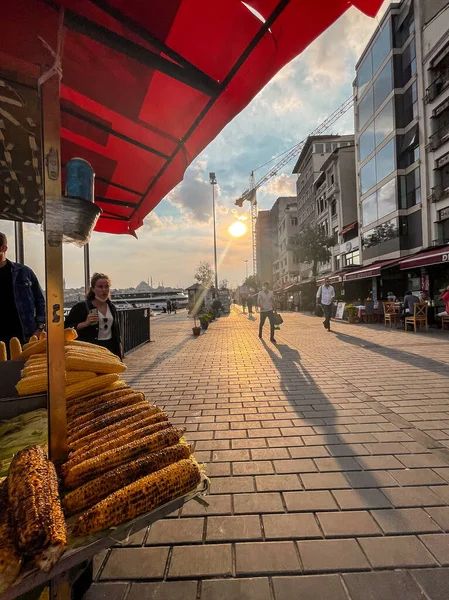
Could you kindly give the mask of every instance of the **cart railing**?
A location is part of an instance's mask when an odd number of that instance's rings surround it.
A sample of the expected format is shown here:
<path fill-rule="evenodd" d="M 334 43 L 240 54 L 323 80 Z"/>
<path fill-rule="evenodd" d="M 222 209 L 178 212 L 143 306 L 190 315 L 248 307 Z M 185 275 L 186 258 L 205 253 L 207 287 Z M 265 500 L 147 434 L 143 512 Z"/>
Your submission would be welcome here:
<path fill-rule="evenodd" d="M 150 308 L 127 308 L 122 310 L 118 310 L 118 316 L 124 350 L 125 354 L 130 352 L 150 341 Z"/>

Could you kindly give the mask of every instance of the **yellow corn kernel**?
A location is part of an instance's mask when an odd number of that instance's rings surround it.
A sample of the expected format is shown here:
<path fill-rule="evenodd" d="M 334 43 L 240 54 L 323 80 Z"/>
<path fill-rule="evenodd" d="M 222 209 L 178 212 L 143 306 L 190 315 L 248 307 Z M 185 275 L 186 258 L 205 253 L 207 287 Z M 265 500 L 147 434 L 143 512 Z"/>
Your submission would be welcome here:
<path fill-rule="evenodd" d="M 48 384 L 47 383 L 47 378 L 46 374 L 42 374 L 34 375 L 21 379 L 16 385 L 16 389 L 19 395 L 28 395 L 40 393 L 47 391 Z"/>
<path fill-rule="evenodd" d="M 17 337 L 15 337 L 10 339 L 9 343 L 10 353 L 10 359 L 13 360 L 18 360 L 20 355 L 22 351 L 21 343 Z"/>
<path fill-rule="evenodd" d="M 96 373 L 88 371 L 67 371 L 66 374 L 66 381 L 67 385 L 72 385 L 81 382 L 91 380 L 97 377 Z"/>
<path fill-rule="evenodd" d="M 35 341 L 37 342 L 30 345 L 25 349 L 21 352 L 20 359 L 22 360 L 26 359 L 33 355 L 42 353 L 46 352 L 47 344 L 47 340 L 46 340 Z"/>
<path fill-rule="evenodd" d="M 66 391 L 66 397 L 68 400 L 80 396 L 85 395 L 98 390 L 102 390 L 106 388 L 111 384 L 118 380 L 119 378 L 118 374 L 114 373 L 110 373 L 96 377 L 92 379 L 67 386 Z"/>
<path fill-rule="evenodd" d="M 66 370 L 70 371 L 75 370 L 90 371 L 103 374 L 114 373 L 121 373 L 126 370 L 126 366 L 118 360 L 111 360 L 103 358 L 96 358 L 76 356 L 69 354 L 66 357 Z"/>
<path fill-rule="evenodd" d="M 108 354 L 111 352 L 108 349 L 91 343 L 82 341 L 77 339 L 66 342 L 65 346 L 68 347 L 81 349 L 99 351 Z"/>

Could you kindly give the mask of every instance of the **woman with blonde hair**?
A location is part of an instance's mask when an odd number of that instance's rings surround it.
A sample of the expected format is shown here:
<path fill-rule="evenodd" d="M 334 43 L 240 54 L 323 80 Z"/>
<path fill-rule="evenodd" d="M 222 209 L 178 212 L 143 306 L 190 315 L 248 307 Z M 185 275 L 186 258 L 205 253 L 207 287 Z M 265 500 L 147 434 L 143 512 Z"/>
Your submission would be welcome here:
<path fill-rule="evenodd" d="M 111 282 L 108 276 L 102 273 L 95 273 L 91 279 L 89 291 L 84 302 L 80 302 L 73 306 L 65 322 L 65 327 L 72 327 L 77 330 L 79 340 L 103 346 L 122 359 L 123 355 L 121 338 L 117 310 L 110 299 L 110 290 Z"/>

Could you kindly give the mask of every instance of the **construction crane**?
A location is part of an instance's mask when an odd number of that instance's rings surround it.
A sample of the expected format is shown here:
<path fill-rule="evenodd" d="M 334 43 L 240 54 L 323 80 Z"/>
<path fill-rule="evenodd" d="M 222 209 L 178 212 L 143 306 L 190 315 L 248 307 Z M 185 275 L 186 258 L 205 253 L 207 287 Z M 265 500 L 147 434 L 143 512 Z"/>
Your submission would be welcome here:
<path fill-rule="evenodd" d="M 249 186 L 235 202 L 235 205 L 242 207 L 245 201 L 249 201 L 251 205 L 252 237 L 253 263 L 253 275 L 257 276 L 257 238 L 256 234 L 258 210 L 257 203 L 257 190 L 279 173 L 279 171 L 300 154 L 306 143 L 308 138 L 312 136 L 317 136 L 322 134 L 345 114 L 349 110 L 353 107 L 354 101 L 352 95 L 304 139 L 297 144 L 280 155 L 282 159 L 272 167 L 262 178 L 257 181 L 255 180 L 254 171 L 251 173 Z"/>

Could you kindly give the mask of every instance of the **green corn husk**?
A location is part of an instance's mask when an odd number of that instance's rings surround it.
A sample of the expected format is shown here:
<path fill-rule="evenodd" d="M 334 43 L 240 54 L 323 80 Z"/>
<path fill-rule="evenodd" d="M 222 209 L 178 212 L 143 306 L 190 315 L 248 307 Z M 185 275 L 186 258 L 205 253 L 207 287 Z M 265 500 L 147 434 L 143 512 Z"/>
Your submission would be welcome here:
<path fill-rule="evenodd" d="M 36 445 L 45 446 L 47 443 L 47 411 L 44 409 L 39 409 L 0 423 L 0 479 L 7 476 L 10 463 L 13 457 L 17 452 L 30 445 Z"/>

